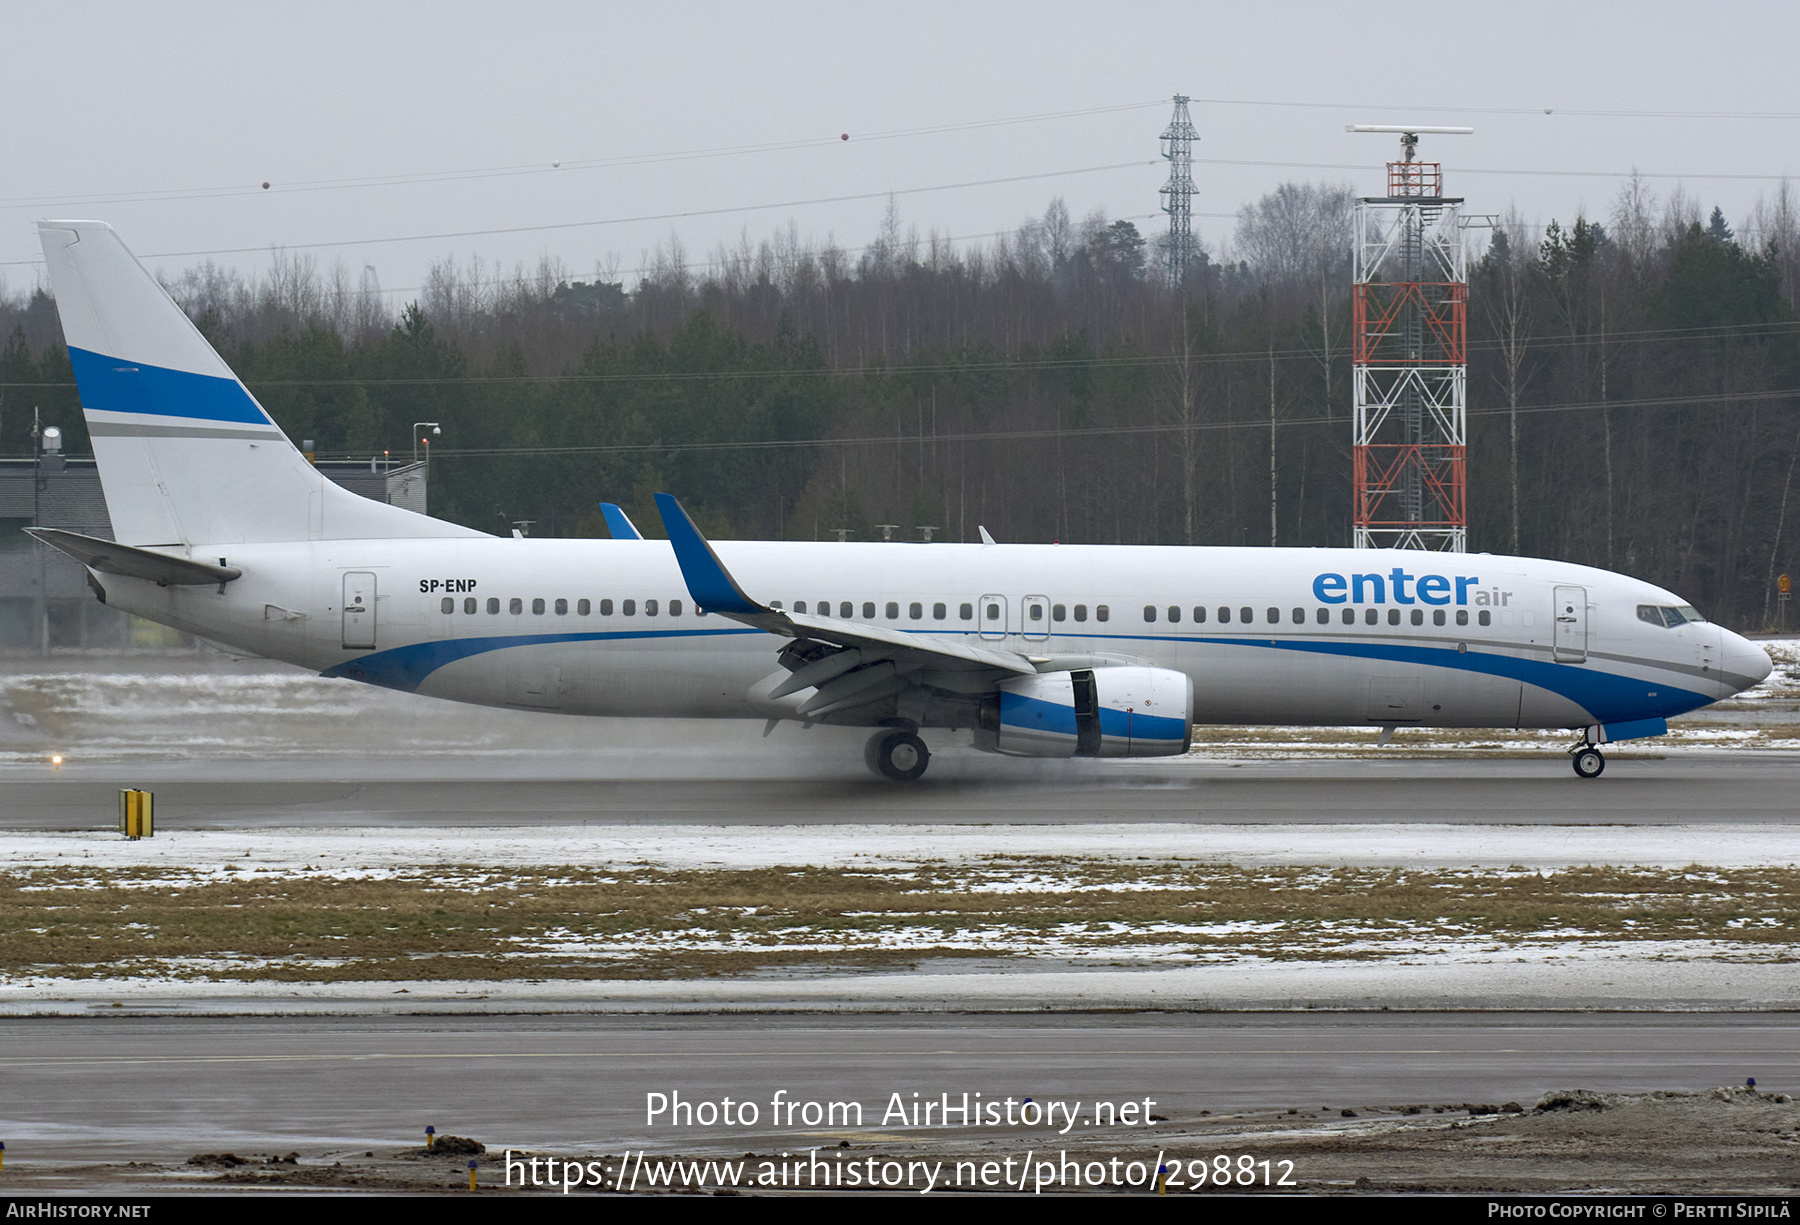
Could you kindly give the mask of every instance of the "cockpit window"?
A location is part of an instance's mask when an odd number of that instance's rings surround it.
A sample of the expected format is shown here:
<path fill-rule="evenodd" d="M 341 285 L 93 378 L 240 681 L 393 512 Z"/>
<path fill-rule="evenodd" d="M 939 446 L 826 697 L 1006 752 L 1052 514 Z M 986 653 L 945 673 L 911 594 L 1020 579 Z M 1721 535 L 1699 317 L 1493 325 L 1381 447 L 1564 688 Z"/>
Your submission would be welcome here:
<path fill-rule="evenodd" d="M 1638 618 L 1651 624 L 1673 629 L 1687 622 L 1703 622 L 1704 618 L 1690 606 L 1681 606 L 1677 607 L 1665 606 L 1639 605 L 1637 609 Z"/>

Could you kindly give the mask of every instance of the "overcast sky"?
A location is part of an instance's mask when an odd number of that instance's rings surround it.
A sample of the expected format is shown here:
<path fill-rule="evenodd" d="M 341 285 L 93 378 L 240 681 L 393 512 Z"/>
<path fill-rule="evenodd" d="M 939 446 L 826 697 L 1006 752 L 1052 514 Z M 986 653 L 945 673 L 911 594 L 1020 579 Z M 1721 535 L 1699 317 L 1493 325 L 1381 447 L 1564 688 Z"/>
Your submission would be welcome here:
<path fill-rule="evenodd" d="M 1634 166 L 1663 199 L 1678 185 L 1735 224 L 1786 175 L 1800 174 L 1799 7 L 1791 3 L 1227 4 L 775 3 L 104 4 L 7 0 L 0 6 L 0 276 L 15 293 L 42 275 L 33 220 L 62 216 L 106 219 L 150 265 L 172 272 L 207 259 L 257 272 L 277 245 L 377 274 L 401 298 L 443 257 L 534 264 L 547 253 L 585 276 L 610 257 L 627 281 L 649 250 L 678 232 L 691 261 L 794 223 L 803 238 L 857 248 L 874 236 L 892 191 L 905 224 L 965 237 L 1013 227 L 1060 194 L 1077 217 L 1097 208 L 1160 234 L 1158 139 L 1176 92 L 1196 99 L 1196 227 L 1210 250 L 1228 241 L 1234 212 L 1286 179 L 1333 180 L 1375 195 L 1395 138 L 1344 133 L 1349 122 L 1470 124 L 1474 136 L 1426 138 L 1425 155 L 1446 164 L 1446 187 L 1480 213 L 1516 206 L 1531 223 L 1605 213 Z"/>

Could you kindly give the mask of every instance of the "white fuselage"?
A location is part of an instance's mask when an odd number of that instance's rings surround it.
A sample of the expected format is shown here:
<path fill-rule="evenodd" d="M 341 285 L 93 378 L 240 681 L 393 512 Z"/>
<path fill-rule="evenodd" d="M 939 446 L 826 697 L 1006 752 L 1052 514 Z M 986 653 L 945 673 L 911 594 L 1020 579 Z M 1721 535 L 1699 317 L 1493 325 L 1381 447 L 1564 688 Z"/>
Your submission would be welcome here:
<path fill-rule="evenodd" d="M 989 644 L 1052 666 L 1136 663 L 1181 671 L 1193 680 L 1195 722 L 1259 724 L 1578 727 L 1668 717 L 1732 694 L 1767 674 L 1767 656 L 1740 637 L 1709 623 L 1649 624 L 1638 608 L 1683 603 L 1648 583 L 1578 565 L 1501 556 L 1357 550 L 1000 545 L 716 542 L 716 551 L 746 592 L 766 604 L 924 635 Z M 695 609 L 669 544 L 659 541 L 476 539 L 373 539 L 194 547 L 191 556 L 240 568 L 243 576 L 220 587 L 167 587 L 110 575 L 104 582 L 110 605 L 270 658 L 341 676 L 446 699 L 586 715 L 793 718 L 804 693 L 772 701 L 763 695 L 788 674 L 775 660 L 784 639 Z"/>

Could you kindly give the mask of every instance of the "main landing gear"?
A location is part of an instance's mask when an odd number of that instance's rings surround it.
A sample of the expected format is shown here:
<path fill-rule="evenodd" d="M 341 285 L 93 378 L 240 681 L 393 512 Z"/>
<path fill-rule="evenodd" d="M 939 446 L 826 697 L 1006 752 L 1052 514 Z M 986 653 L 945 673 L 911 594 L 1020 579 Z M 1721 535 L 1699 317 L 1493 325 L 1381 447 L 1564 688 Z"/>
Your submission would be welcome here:
<path fill-rule="evenodd" d="M 1598 778 L 1605 769 L 1605 758 L 1597 746 L 1584 743 L 1571 750 L 1571 755 L 1574 772 L 1581 778 Z"/>
<path fill-rule="evenodd" d="M 878 731 L 868 742 L 865 749 L 865 761 L 871 771 L 891 781 L 902 782 L 915 781 L 925 773 L 930 759 L 930 753 L 921 739 L 912 730 L 887 728 Z"/>

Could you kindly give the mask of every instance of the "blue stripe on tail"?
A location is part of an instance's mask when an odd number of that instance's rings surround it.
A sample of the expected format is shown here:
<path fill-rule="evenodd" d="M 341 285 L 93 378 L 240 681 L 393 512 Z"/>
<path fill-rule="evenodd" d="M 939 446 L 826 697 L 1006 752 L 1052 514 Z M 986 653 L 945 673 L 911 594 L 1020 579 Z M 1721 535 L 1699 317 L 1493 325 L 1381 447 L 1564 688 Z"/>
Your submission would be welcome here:
<path fill-rule="evenodd" d="M 168 416 L 200 420 L 273 426 L 272 422 L 237 379 L 202 375 L 109 357 L 72 346 L 68 351 L 84 409 Z"/>

